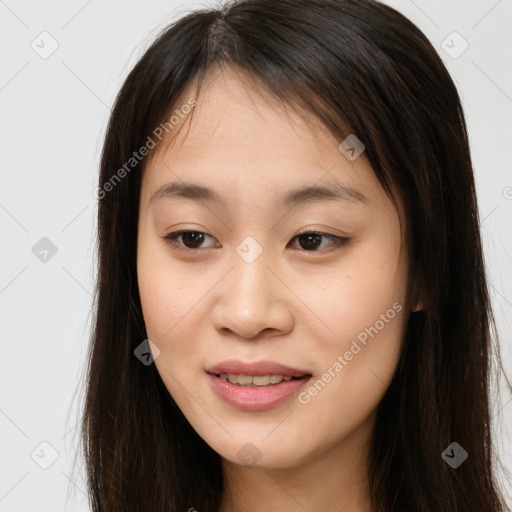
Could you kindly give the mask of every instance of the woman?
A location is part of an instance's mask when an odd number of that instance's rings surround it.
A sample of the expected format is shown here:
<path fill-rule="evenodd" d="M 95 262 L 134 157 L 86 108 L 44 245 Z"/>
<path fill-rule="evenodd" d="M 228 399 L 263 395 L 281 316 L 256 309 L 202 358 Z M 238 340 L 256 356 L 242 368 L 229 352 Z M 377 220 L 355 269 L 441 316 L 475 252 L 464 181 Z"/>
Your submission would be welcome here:
<path fill-rule="evenodd" d="M 83 436 L 92 510 L 200 511 L 315 510 L 435 512 L 506 510 L 494 475 L 488 392 L 492 317 L 484 271 L 472 167 L 463 112 L 454 83 L 427 38 L 399 12 L 371 0 L 247 0 L 189 14 L 165 29 L 127 77 L 114 105 L 104 145 L 98 193 L 99 263 L 95 327 L 92 337 Z"/>

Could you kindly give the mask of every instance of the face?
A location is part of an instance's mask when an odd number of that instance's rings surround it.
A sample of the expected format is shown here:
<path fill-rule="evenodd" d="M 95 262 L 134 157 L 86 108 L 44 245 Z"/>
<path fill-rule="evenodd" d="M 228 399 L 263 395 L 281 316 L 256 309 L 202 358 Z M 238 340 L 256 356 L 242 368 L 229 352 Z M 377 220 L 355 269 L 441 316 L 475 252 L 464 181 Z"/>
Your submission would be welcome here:
<path fill-rule="evenodd" d="M 198 434 L 226 460 L 236 464 L 254 463 L 271 468 L 291 468 L 347 443 L 372 419 L 397 365 L 406 316 L 405 305 L 407 259 L 396 208 L 381 187 L 365 157 L 339 150 L 340 143 L 315 120 L 306 121 L 292 110 L 285 110 L 249 89 L 240 75 L 229 69 L 215 75 L 198 98 L 191 123 L 180 130 L 169 130 L 169 139 L 153 149 L 142 182 L 139 219 L 137 265 L 139 289 L 148 337 L 157 349 L 155 365 L 170 394 Z M 229 359 L 244 363 L 274 362 L 292 369 L 296 378 L 281 380 L 286 370 L 265 365 L 243 369 L 221 364 Z M 261 379 L 241 379 L 238 384 L 226 382 L 220 373 L 259 375 Z M 272 384 L 260 375 L 278 374 Z M 198 185 L 204 189 L 183 188 L 184 184 Z M 191 91 L 175 109 L 194 96 Z M 319 186 L 320 190 L 296 191 Z"/>

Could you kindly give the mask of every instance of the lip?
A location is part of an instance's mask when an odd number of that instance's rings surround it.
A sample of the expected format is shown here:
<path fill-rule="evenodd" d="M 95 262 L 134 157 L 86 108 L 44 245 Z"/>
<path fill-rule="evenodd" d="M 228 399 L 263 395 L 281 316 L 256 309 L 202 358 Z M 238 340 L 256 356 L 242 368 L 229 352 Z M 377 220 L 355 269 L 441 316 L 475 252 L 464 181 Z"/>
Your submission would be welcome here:
<path fill-rule="evenodd" d="M 234 359 L 221 362 L 207 369 L 208 376 L 217 395 L 230 405 L 244 411 L 261 411 L 275 407 L 287 400 L 309 381 L 312 376 L 310 371 L 295 368 L 269 360 L 247 363 Z M 294 379 L 265 387 L 250 387 L 235 385 L 218 377 L 222 373 L 256 376 L 271 375 L 278 375 L 294 377 Z"/>
<path fill-rule="evenodd" d="M 217 395 L 230 405 L 244 411 L 260 411 L 270 409 L 279 405 L 287 400 L 309 381 L 312 376 L 308 375 L 266 387 L 248 387 L 232 384 L 213 374 L 209 374 L 208 376 Z"/>
<path fill-rule="evenodd" d="M 307 370 L 303 370 L 294 368 L 272 361 L 267 360 L 256 362 L 246 363 L 239 360 L 231 359 L 217 364 L 207 369 L 206 372 L 212 375 L 218 375 L 221 373 L 228 373 L 254 376 L 273 375 L 279 375 L 297 377 L 299 377 L 312 374 Z"/>

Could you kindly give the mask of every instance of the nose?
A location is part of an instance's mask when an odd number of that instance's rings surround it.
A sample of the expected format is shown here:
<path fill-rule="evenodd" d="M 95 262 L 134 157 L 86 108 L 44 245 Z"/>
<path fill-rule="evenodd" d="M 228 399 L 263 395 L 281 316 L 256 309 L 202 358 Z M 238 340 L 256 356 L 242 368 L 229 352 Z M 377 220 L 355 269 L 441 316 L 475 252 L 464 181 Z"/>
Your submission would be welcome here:
<path fill-rule="evenodd" d="M 268 260 L 264 252 L 254 261 L 250 263 L 235 253 L 233 259 L 233 268 L 221 281 L 217 288 L 217 295 L 212 314 L 214 326 L 218 332 L 247 339 L 256 339 L 264 336 L 285 334 L 293 330 L 294 320 L 292 301 L 295 294 L 286 286 L 286 280 L 280 273 L 277 266 Z"/>

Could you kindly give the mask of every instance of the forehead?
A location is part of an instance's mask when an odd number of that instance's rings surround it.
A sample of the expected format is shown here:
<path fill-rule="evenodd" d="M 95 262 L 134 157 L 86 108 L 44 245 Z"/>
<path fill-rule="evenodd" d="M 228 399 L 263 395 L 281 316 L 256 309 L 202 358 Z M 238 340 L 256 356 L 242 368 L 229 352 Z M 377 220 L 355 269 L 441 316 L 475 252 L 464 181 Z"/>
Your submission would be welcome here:
<path fill-rule="evenodd" d="M 301 155 L 311 155 L 310 144 L 301 151 L 299 147 L 307 140 L 318 143 L 317 152 L 336 142 L 334 138 L 318 120 L 310 114 L 308 120 L 285 104 L 280 102 L 265 90 L 257 88 L 248 76 L 230 67 L 209 74 L 198 98 L 198 103 L 190 117 L 184 120 L 182 128 L 174 135 L 169 133 L 169 142 L 170 146 L 183 152 L 206 154 L 221 147 L 229 146 L 232 153 L 242 154 L 247 158 L 258 156 L 264 158 L 275 154 L 279 157 L 284 151 L 288 157 L 291 149 L 295 155 L 299 150 Z M 186 99 L 195 95 L 191 86 L 176 104 L 185 103 Z M 263 151 L 264 146 L 268 148 L 267 152 Z"/>
<path fill-rule="evenodd" d="M 279 102 L 269 94 L 256 90 L 248 77 L 233 69 L 227 68 L 210 74 L 202 88 L 193 112 L 182 120 L 154 149 L 147 164 L 143 182 L 143 195 L 146 200 L 164 183 L 178 180 L 193 181 L 238 197 L 260 191 L 272 194 L 302 185 L 326 184 L 334 182 L 356 189 L 366 189 L 369 196 L 378 192 L 380 187 L 363 153 L 360 157 L 353 161 L 348 160 L 339 149 L 340 142 L 312 115 L 306 116 Z M 196 92 L 191 85 L 181 96 L 172 109 L 179 110 Z"/>

